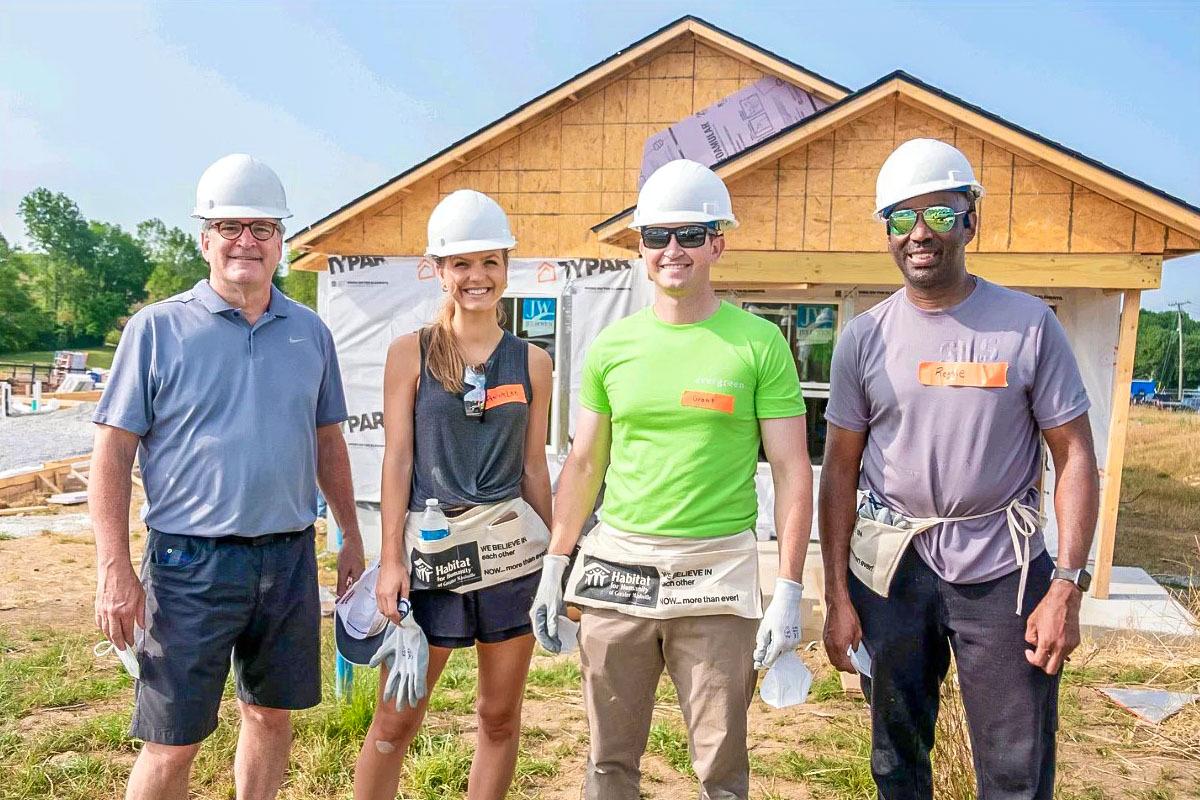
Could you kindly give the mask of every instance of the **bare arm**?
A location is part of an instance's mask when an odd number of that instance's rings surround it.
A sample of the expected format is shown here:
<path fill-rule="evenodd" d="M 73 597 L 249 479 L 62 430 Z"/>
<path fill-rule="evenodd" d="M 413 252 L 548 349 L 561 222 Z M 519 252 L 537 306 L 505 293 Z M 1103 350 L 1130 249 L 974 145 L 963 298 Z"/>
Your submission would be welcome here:
<path fill-rule="evenodd" d="M 363 545 L 356 512 L 351 471 L 347 447 L 340 424 L 330 424 L 317 428 L 317 481 L 343 533 L 343 541 L 338 557 L 338 580 L 336 592 L 339 598 L 354 580 L 362 574 L 364 567 Z"/>
<path fill-rule="evenodd" d="M 376 595 L 380 610 L 396 623 L 400 621 L 396 597 L 408 595 L 408 565 L 404 550 L 404 532 L 411 489 L 413 458 L 413 415 L 420 367 L 419 334 L 413 333 L 398 338 L 389 346 L 384 375 L 384 414 L 385 444 L 381 480 L 381 501 L 382 535 L 379 576 Z"/>
<path fill-rule="evenodd" d="M 555 498 L 551 541 L 548 550 L 549 554 L 570 555 L 582 532 L 582 527 L 593 508 L 609 464 L 611 440 L 611 417 L 581 407 L 578 415 L 575 439 L 559 479 L 558 491 Z"/>
<path fill-rule="evenodd" d="M 529 370 L 533 393 L 529 408 L 529 420 L 526 433 L 524 466 L 521 482 L 521 495 L 549 528 L 552 522 L 552 499 L 545 447 L 552 386 L 552 363 L 548 354 L 536 345 L 529 344 Z"/>
<path fill-rule="evenodd" d="M 96 624 L 113 644 L 122 650 L 134 643 L 134 623 L 144 627 L 144 591 L 131 562 L 129 539 L 129 513 L 132 488 L 131 471 L 139 443 L 139 436 L 129 431 L 105 425 L 97 425 L 89 475 L 88 498 L 97 551 L 97 588 L 95 606 Z"/>
<path fill-rule="evenodd" d="M 828 422 L 826 448 L 822 466 L 819 499 L 819 534 L 825 577 L 826 619 L 824 642 L 829 659 L 836 668 L 849 672 L 855 671 L 846 652 L 848 648 L 856 647 L 861 639 L 861 626 L 850 600 L 848 579 L 850 540 L 854 528 L 856 512 L 856 494 L 862 454 L 865 448 L 867 431 L 855 432 Z"/>
<path fill-rule="evenodd" d="M 1052 456 L 1056 472 L 1055 507 L 1059 533 L 1058 565 L 1066 570 L 1086 566 L 1097 518 L 1099 492 L 1095 453 L 1087 413 L 1060 426 L 1042 431 Z M 1028 618 L 1026 641 L 1036 649 L 1026 652 L 1027 661 L 1049 674 L 1056 674 L 1067 657 L 1080 642 L 1079 615 L 1082 593 L 1070 581 L 1054 580 L 1045 596 Z"/>
<path fill-rule="evenodd" d="M 774 510 L 776 533 L 779 546 L 779 576 L 798 583 L 802 582 L 804 565 L 811 530 L 813 474 L 807 448 L 806 416 L 759 420 L 759 425 L 766 457 L 771 466 L 775 496 Z"/>

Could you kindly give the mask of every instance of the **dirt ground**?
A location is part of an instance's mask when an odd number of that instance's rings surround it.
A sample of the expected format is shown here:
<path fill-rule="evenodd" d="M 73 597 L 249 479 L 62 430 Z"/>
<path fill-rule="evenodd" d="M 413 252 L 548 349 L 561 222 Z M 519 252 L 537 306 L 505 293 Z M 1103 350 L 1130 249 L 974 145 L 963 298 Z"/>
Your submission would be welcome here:
<path fill-rule="evenodd" d="M 1200 798 L 1200 707 L 1191 707 L 1161 726 L 1143 725 L 1102 697 L 1095 687 L 1117 683 L 1200 692 L 1200 646 L 1139 642 L 1099 645 L 1089 642 L 1078 652 L 1064 681 L 1060 738 L 1060 798 L 1157 798 Z M 776 711 L 756 699 L 750 710 L 753 798 L 872 798 L 867 757 L 867 716 L 861 696 L 841 693 L 833 672 L 815 647 L 804 654 L 817 679 L 808 704 Z M 63 643 L 63 662 L 97 680 L 114 680 L 115 665 L 93 660 L 89 646 L 100 638 L 93 626 L 94 554 L 90 531 L 66 534 L 56 532 L 0 541 L 0 634 L 5 659 L 28 657 L 54 641 Z M 104 790 L 48 795 L 53 797 L 116 796 L 137 749 L 119 730 L 109 736 L 116 741 L 92 752 L 55 751 L 46 738 L 69 728 L 129 713 L 133 688 L 126 682 L 83 703 L 33 702 L 21 711 L 0 713 L 0 797 L 15 797 L 4 771 L 18 775 L 22 746 L 46 753 L 40 768 L 50 772 L 77 758 L 91 758 L 102 772 Z M 586 720 L 577 685 L 536 685 L 530 681 L 524 715 L 523 757 L 537 765 L 514 796 L 572 800 L 580 795 L 587 739 Z M 644 760 L 643 796 L 651 800 L 672 800 L 695 796 L 695 782 L 688 772 L 682 720 L 668 683 L 663 682 L 655 725 L 666 733 Z M 304 763 L 294 764 L 283 798 L 349 797 L 346 763 L 339 764 L 330 778 L 306 776 Z M 476 725 L 468 697 L 457 706 L 429 713 L 429 727 L 454 732 L 469 753 Z M 229 797 L 228 756 L 216 753 L 211 767 L 200 771 L 197 797 Z M 941 771 L 968 775 L 965 756 L 948 751 L 935 759 Z M 407 796 L 439 800 L 462 796 L 451 787 L 433 790 L 423 783 L 420 791 Z M 944 782 L 938 796 L 965 800 L 971 793 Z M 349 761 L 360 740 L 349 734 L 338 750 Z M 563 660 L 538 655 L 533 668 L 561 668 Z M 297 747 L 308 753 L 308 727 L 298 728 Z M 144 539 L 132 523 L 135 561 Z M 6 709 L 5 684 L 0 675 L 0 710 Z M 64 519 L 83 510 L 79 506 L 58 512 Z M 43 518 L 47 530 L 54 531 L 56 514 Z M 6 736 L 25 744 L 5 749 Z M 332 583 L 328 562 L 323 580 Z"/>

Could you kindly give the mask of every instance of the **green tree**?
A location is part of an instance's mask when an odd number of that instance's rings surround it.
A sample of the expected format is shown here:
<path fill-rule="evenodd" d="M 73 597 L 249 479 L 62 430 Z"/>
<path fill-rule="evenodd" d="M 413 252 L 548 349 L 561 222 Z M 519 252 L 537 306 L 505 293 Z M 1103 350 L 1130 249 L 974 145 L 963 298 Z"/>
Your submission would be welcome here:
<path fill-rule="evenodd" d="M 145 284 L 150 272 L 150 264 L 139 242 L 116 225 L 86 221 L 75 203 L 64 194 L 38 188 L 21 200 L 20 209 L 29 237 L 41 252 L 25 262 L 30 266 L 34 296 L 50 316 L 56 328 L 56 344 L 98 342 L 133 305 L 145 297 Z"/>
<path fill-rule="evenodd" d="M 274 282 L 290 298 L 315 310 L 317 306 L 317 273 L 309 271 L 289 269 L 284 275 L 277 272 Z M 291 253 L 289 263 L 299 257 L 299 253 Z"/>
<path fill-rule="evenodd" d="M 1140 313 L 1134 368 L 1134 377 L 1158 380 L 1158 391 L 1174 391 L 1178 384 L 1178 366 L 1179 352 L 1178 319 L 1175 311 L 1156 312 L 1143 309 Z M 1183 313 L 1184 388 L 1195 388 L 1200 385 L 1200 320 L 1196 320 Z"/>
<path fill-rule="evenodd" d="M 138 227 L 138 237 L 153 267 L 145 287 L 148 300 L 154 301 L 169 297 L 191 288 L 198 281 L 208 276 L 209 268 L 201 253 L 195 236 L 175 227 L 168 228 L 159 218 L 143 221 Z"/>
<path fill-rule="evenodd" d="M 27 349 L 39 342 L 48 331 L 50 322 L 46 315 L 33 300 L 25 283 L 21 264 L 22 254 L 10 247 L 6 239 L 0 234 L 0 352 L 9 352 Z"/>

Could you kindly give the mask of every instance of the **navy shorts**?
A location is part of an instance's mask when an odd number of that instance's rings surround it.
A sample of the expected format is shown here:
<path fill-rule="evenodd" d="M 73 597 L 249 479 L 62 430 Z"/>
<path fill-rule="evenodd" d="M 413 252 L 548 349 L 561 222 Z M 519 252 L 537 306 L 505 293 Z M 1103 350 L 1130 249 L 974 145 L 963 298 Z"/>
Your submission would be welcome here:
<path fill-rule="evenodd" d="M 530 574 L 483 589 L 461 593 L 448 590 L 412 590 L 409 597 L 414 618 L 424 632 L 430 645 L 443 648 L 462 648 L 474 646 L 476 642 L 490 644 L 501 642 L 533 632 L 529 616 L 541 574 L 540 569 Z"/>
<path fill-rule="evenodd" d="M 141 578 L 146 592 L 146 641 L 139 655 L 141 678 L 135 685 L 135 703 L 131 736 L 159 744 L 184 745 L 202 742 L 216 727 L 220 702 L 232 660 L 238 697 L 246 703 L 272 708 L 299 709 L 315 706 L 320 700 L 320 610 L 313 529 L 235 542 L 149 531 Z"/>

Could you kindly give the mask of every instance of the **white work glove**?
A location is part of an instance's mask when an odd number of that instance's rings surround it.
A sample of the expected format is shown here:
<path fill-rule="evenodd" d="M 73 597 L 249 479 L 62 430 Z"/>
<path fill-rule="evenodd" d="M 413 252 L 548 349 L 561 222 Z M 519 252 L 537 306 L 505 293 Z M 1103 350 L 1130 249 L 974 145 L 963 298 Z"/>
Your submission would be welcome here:
<path fill-rule="evenodd" d="M 425 696 L 429 655 L 428 642 L 423 632 L 411 614 L 407 612 L 407 601 L 400 600 L 401 610 L 404 615 L 399 625 L 392 624 L 381 645 L 369 662 L 371 668 L 385 663 L 389 672 L 383 691 L 383 702 L 393 700 L 397 711 L 401 711 L 406 704 L 415 710 Z"/>
<path fill-rule="evenodd" d="M 801 642 L 801 601 L 803 588 L 800 583 L 780 577 L 776 581 L 772 600 L 761 621 L 757 632 L 753 666 L 757 669 L 770 668 L 782 653 L 793 650 Z"/>
<path fill-rule="evenodd" d="M 568 556 L 548 554 L 544 557 L 540 579 L 534 601 L 530 611 L 530 618 L 535 637 L 544 649 L 552 653 L 558 654 L 564 651 L 564 644 L 559 635 L 559 616 L 564 608 L 562 582 L 563 577 L 569 562 Z"/>

